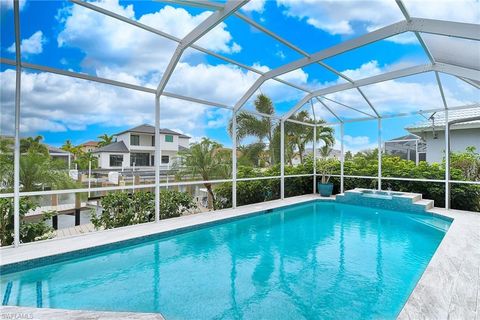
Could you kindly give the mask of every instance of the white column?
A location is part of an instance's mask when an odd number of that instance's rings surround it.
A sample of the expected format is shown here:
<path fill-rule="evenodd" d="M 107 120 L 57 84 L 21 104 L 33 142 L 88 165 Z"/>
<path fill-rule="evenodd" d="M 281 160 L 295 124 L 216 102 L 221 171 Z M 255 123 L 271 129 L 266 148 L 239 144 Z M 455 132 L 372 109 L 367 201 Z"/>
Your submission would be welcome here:
<path fill-rule="evenodd" d="M 161 160 L 160 151 L 160 131 L 159 133 L 160 127 L 160 97 L 156 95 L 155 100 L 155 144 L 154 159 L 155 181 L 155 222 L 159 222 L 160 218 L 160 171 L 159 173 Z"/>
<path fill-rule="evenodd" d="M 20 33 L 19 2 L 16 0 L 14 2 L 14 14 L 15 36 L 16 60 L 16 80 L 15 103 L 15 123 L 14 146 L 14 243 L 14 247 L 18 247 L 20 243 L 20 155 L 20 106 L 21 84 L 21 62 Z"/>
<path fill-rule="evenodd" d="M 415 151 L 416 153 L 415 158 L 416 166 L 418 166 L 419 162 L 419 155 L 418 144 L 418 140 L 416 140 L 415 143 Z"/>
<path fill-rule="evenodd" d="M 445 207 L 447 210 L 450 209 L 450 132 L 449 119 L 448 114 L 448 110 L 446 110 L 445 113 Z"/>
<path fill-rule="evenodd" d="M 381 163 L 382 159 L 382 135 L 381 118 L 378 118 L 378 190 L 381 190 L 382 176 L 382 167 Z"/>
<path fill-rule="evenodd" d="M 88 169 L 88 197 L 90 197 L 91 181 L 91 160 L 89 160 Z"/>
<path fill-rule="evenodd" d="M 280 123 L 281 129 L 281 141 L 280 145 L 281 165 L 281 174 L 280 172 L 281 178 L 281 183 L 280 187 L 281 199 L 283 200 L 285 196 L 285 145 L 285 137 L 284 120 L 282 119 Z"/>
<path fill-rule="evenodd" d="M 341 182 L 340 188 L 340 192 L 343 193 L 344 191 L 344 163 L 345 159 L 344 150 L 344 123 L 342 123 L 340 124 L 341 134 L 341 169 L 340 167 L 341 171 L 340 184 Z"/>
<path fill-rule="evenodd" d="M 236 208 L 237 206 L 237 116 L 235 111 L 233 111 L 232 120 L 232 208 Z"/>
<path fill-rule="evenodd" d="M 317 126 L 315 123 L 315 125 L 313 128 L 313 138 L 314 136 L 313 145 L 313 194 L 316 194 L 317 192 L 317 188 L 316 184 L 317 180 L 316 173 L 316 159 L 317 141 Z"/>

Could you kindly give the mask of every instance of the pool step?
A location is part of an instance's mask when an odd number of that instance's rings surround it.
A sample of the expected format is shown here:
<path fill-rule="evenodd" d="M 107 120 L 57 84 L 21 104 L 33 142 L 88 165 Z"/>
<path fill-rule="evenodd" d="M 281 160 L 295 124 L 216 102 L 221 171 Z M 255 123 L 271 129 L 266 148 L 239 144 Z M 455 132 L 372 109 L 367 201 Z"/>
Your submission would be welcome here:
<path fill-rule="evenodd" d="M 374 190 L 360 188 L 356 188 L 352 190 L 347 190 L 343 193 L 336 195 L 337 202 L 371 207 L 392 210 L 412 212 L 424 212 L 433 208 L 434 204 L 433 200 L 423 199 L 422 194 L 418 193 L 400 192 L 394 191 L 388 192 L 382 191 L 381 193 Z"/>
<path fill-rule="evenodd" d="M 422 206 L 426 209 L 424 210 L 429 210 L 433 208 L 434 206 L 434 201 L 432 200 L 427 199 L 424 199 L 416 201 L 412 204 Z"/>

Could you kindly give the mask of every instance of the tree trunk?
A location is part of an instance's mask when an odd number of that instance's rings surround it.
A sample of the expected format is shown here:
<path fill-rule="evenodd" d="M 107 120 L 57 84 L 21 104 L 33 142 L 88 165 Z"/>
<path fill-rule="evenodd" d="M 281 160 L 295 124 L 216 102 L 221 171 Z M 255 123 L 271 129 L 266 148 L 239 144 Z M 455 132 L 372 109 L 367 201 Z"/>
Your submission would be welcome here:
<path fill-rule="evenodd" d="M 211 184 L 204 184 L 208 192 L 208 208 L 211 209 L 215 210 L 215 197 L 212 188 Z"/>

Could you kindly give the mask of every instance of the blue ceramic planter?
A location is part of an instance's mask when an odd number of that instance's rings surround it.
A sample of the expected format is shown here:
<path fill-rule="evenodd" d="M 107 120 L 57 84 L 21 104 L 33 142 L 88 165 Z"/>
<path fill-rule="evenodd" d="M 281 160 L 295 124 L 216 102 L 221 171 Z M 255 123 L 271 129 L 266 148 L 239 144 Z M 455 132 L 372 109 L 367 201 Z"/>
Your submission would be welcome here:
<path fill-rule="evenodd" d="M 329 197 L 332 195 L 333 189 L 333 183 L 329 183 L 323 184 L 319 182 L 317 184 L 317 189 L 321 196 L 325 197 Z"/>

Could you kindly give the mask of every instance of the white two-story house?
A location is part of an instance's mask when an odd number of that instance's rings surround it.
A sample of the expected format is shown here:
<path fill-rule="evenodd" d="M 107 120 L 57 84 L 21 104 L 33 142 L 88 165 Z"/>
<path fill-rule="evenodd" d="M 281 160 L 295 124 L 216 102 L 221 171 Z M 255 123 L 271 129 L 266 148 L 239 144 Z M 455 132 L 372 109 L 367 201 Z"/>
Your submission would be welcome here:
<path fill-rule="evenodd" d="M 115 142 L 94 151 L 98 156 L 99 160 L 99 168 L 104 169 L 115 169 L 130 168 L 134 166 L 139 169 L 144 168 L 152 168 L 155 163 L 155 126 L 144 124 L 139 126 L 123 131 L 114 135 Z M 160 140 L 161 166 L 166 167 L 170 166 L 175 162 L 178 157 L 178 152 L 189 147 L 189 143 L 190 137 L 176 132 L 169 129 L 160 129 Z"/>

